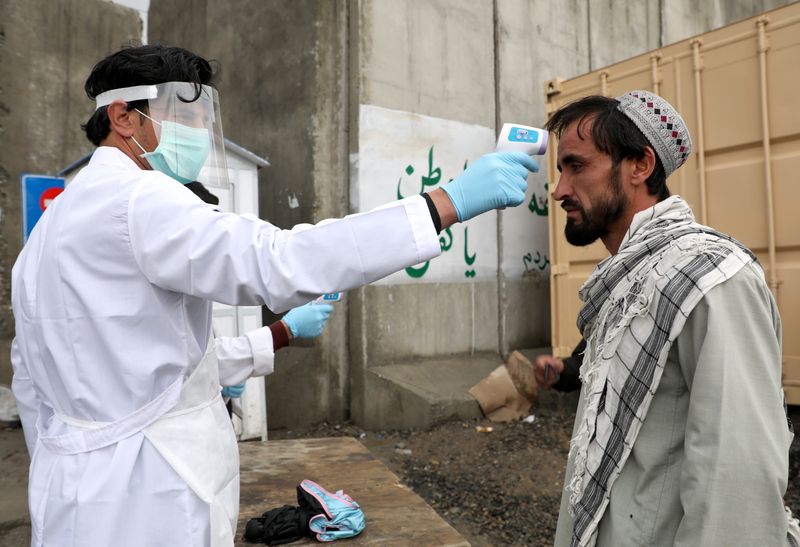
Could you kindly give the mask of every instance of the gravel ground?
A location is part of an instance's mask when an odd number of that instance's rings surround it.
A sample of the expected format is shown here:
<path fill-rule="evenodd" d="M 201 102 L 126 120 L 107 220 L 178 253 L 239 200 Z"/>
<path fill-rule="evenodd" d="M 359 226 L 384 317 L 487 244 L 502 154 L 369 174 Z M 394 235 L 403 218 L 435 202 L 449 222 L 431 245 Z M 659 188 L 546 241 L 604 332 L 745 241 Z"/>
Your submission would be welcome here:
<path fill-rule="evenodd" d="M 500 424 L 478 421 L 448 423 L 423 431 L 366 432 L 350 424 L 321 424 L 306 431 L 280 431 L 271 433 L 271 439 L 346 435 L 358 438 L 385 464 L 475 546 L 527 545 L 532 547 L 551 546 L 553 542 L 574 415 L 572 409 L 537 410 L 533 424 L 521 422 Z M 800 407 L 790 407 L 790 418 L 798 427 L 798 434 L 790 450 L 790 475 L 785 501 L 796 514 L 800 510 Z M 491 426 L 492 432 L 478 431 Z"/>
<path fill-rule="evenodd" d="M 552 545 L 558 513 L 565 464 L 574 414 L 569 408 L 539 408 L 532 423 L 491 424 L 485 421 L 452 422 L 426 430 L 368 432 L 350 424 L 321 424 L 303 431 L 271 431 L 270 439 L 335 436 L 352 436 L 357 438 L 475 546 L 526 545 L 534 547 Z M 0 461 L 4 465 L 0 478 L 0 547 L 18 547 L 27 543 L 30 532 L 26 512 L 24 491 L 27 471 L 27 455 L 21 430 L 0 427 Z M 790 479 L 785 501 L 796 513 L 800 508 L 800 440 L 795 439 L 790 455 Z M 800 427 L 800 407 L 791 407 L 789 416 Z"/>
<path fill-rule="evenodd" d="M 792 511 L 797 518 L 800 513 L 800 406 L 789 407 L 789 417 L 795 428 L 795 437 L 791 446 L 789 456 L 789 481 L 787 490 L 784 499 L 785 503 Z"/>
<path fill-rule="evenodd" d="M 572 412 L 539 410 L 532 423 L 521 422 L 494 424 L 487 421 L 467 421 L 446 423 L 431 429 L 387 432 L 366 432 L 350 424 L 321 424 L 309 430 L 271 432 L 271 439 L 346 435 L 358 438 L 363 444 L 475 546 L 518 545 L 541 546 L 552 545 L 559 507 L 565 465 L 574 416 Z"/>

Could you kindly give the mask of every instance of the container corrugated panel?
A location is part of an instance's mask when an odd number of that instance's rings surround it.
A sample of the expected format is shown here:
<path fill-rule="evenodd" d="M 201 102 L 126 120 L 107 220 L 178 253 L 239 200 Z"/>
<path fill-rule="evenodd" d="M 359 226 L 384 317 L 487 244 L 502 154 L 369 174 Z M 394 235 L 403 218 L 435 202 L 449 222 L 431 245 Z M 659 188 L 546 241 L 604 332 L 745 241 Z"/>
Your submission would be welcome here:
<path fill-rule="evenodd" d="M 673 104 L 687 122 L 696 149 L 686 164 L 670 177 L 668 184 L 673 194 L 678 193 L 690 203 L 699 222 L 733 235 L 756 253 L 779 307 L 783 323 L 783 378 L 789 404 L 800 404 L 800 28 L 800 4 L 793 4 L 651 52 L 566 81 L 555 79 L 546 84 L 548 114 L 567 103 L 590 94 L 617 96 L 632 89 L 655 91 Z M 567 216 L 550 195 L 551 307 L 552 342 L 556 356 L 568 355 L 581 338 L 575 323 L 579 308 L 578 289 L 607 251 L 600 242 L 587 247 L 572 247 L 562 236 Z M 555 141 L 548 152 L 548 175 L 551 182 L 557 180 Z"/>

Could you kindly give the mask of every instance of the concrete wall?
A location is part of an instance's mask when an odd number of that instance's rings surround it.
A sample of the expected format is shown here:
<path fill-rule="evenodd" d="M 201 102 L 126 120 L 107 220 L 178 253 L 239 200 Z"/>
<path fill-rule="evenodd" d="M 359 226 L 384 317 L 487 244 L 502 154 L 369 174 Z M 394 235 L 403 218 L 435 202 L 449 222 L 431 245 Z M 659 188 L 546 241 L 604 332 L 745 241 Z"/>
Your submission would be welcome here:
<path fill-rule="evenodd" d="M 437 155 L 458 124 L 477 135 L 495 131 L 506 120 L 541 126 L 545 122 L 543 82 L 557 76 L 569 78 L 786 2 L 693 2 L 689 0 L 567 0 L 558 3 L 545 0 L 399 0 L 303 1 L 273 0 L 151 0 L 149 41 L 179 44 L 221 61 L 220 86 L 227 137 L 273 160 L 273 167 L 262 172 L 261 215 L 282 227 L 360 210 L 372 202 L 364 196 L 377 184 L 388 202 L 409 181 L 397 166 L 408 165 L 416 178 L 425 164 L 418 154 L 435 146 Z M 346 416 L 365 421 L 368 369 L 456 353 L 467 359 L 472 352 L 500 352 L 549 343 L 549 302 L 546 219 L 539 200 L 546 195 L 546 175 L 532 175 L 529 194 L 524 206 L 501 213 L 471 232 L 470 241 L 494 245 L 494 253 L 479 252 L 482 269 L 472 279 L 457 270 L 459 255 L 450 251 L 433 263 L 450 265 L 416 278 L 402 272 L 382 282 L 350 293 L 337 310 L 326 334 L 311 347 L 292 348 L 278 356 L 278 371 L 268 380 L 270 426 L 290 426 Z M 441 138 L 429 133 L 397 143 L 375 132 L 363 118 L 376 119 L 376 112 L 399 125 L 416 116 L 421 125 L 438 120 L 451 131 Z M 454 151 L 441 165 L 442 181 L 457 174 Z M 396 158 L 369 156 L 381 143 L 397 145 Z"/>
<path fill-rule="evenodd" d="M 591 1 L 586 2 L 588 20 L 589 68 L 591 70 L 614 63 L 641 52 L 660 47 L 660 29 L 662 4 L 672 4 L 675 0 L 611 0 Z"/>
<path fill-rule="evenodd" d="M 347 4 L 339 1 L 289 0 L 272 1 L 254 0 L 150 0 L 148 42 L 179 45 L 218 62 L 217 85 L 219 89 L 225 136 L 259 155 L 270 158 L 273 166 L 260 170 L 260 215 L 281 228 L 347 214 L 348 155 L 347 150 Z M 345 307 L 338 305 L 322 337 L 306 347 L 293 347 L 279 353 L 274 374 L 267 380 L 268 412 L 270 428 L 344 418 L 347 411 L 348 369 Z M 267 313 L 269 323 L 277 316 Z"/>
<path fill-rule="evenodd" d="M 700 2 L 661 0 L 662 19 L 661 38 L 664 46 L 726 25 L 790 3 L 797 0 L 720 0 Z"/>
<path fill-rule="evenodd" d="M 496 48 L 497 80 L 496 85 L 497 125 L 514 120 L 541 128 L 546 121 L 543 81 L 555 75 L 577 75 L 589 70 L 589 29 L 588 4 L 582 0 L 551 2 L 544 0 L 505 0 L 496 3 Z M 539 158 L 542 171 L 529 177 L 529 191 L 523 206 L 501 212 L 498 244 L 501 267 L 498 277 L 499 289 L 499 335 L 502 352 L 506 353 L 511 349 L 549 345 L 549 270 L 544 259 L 548 253 L 547 217 L 541 214 L 542 207 L 534 207 L 535 215 L 528 205 L 533 201 L 537 206 L 547 198 L 545 187 L 547 181 L 544 158 Z"/>
<path fill-rule="evenodd" d="M 19 176 L 25 172 L 53 175 L 68 164 L 89 152 L 93 147 L 79 127 L 93 111 L 93 103 L 84 95 L 83 84 L 92 67 L 100 58 L 141 35 L 141 23 L 137 12 L 102 0 L 7 0 L 0 3 L 0 383 L 9 385 L 11 378 L 9 350 L 14 331 L 10 292 L 11 268 L 21 246 Z"/>
<path fill-rule="evenodd" d="M 220 62 L 218 76 L 227 137 L 272 160 L 274 166 L 261 172 L 261 213 L 280 227 L 342 215 L 359 208 L 359 167 L 365 142 L 359 113 L 367 107 L 493 131 L 504 121 L 544 124 L 543 83 L 556 75 L 567 78 L 790 2 L 779 0 L 743 0 L 695 2 L 688 0 L 475 0 L 468 2 L 457 0 L 151 0 L 149 41 L 182 45 Z M 337 309 L 323 337 L 310 346 L 281 352 L 276 373 L 268 380 L 271 425 L 286 426 L 363 414 L 364 374 L 367 368 L 451 353 L 464 355 L 546 344 L 550 335 L 545 220 L 536 204 L 548 182 L 542 174 L 531 176 L 530 205 L 501 213 L 470 233 L 470 242 L 495 244 L 497 253 L 479 252 L 478 264 L 497 273 L 466 279 L 456 269 L 457 253 L 447 253 L 435 264 L 451 264 L 449 272 L 418 279 L 399 276 L 351 294 Z M 93 109 L 83 93 L 83 83 L 93 63 L 143 32 L 137 12 L 104 0 L 6 0 L 0 4 L 0 381 L 10 383 L 8 350 L 14 330 L 10 306 L 10 270 L 20 247 L 19 175 L 23 172 L 53 173 L 92 149 L 79 127 Z M 394 171 L 386 185 L 397 184 Z"/>
<path fill-rule="evenodd" d="M 463 2 L 459 0 L 441 0 L 427 2 L 366 0 L 356 3 L 350 22 L 356 27 L 349 46 L 358 51 L 358 62 L 351 67 L 357 85 L 350 95 L 362 113 L 375 107 L 396 111 L 394 123 L 399 125 L 410 113 L 425 116 L 412 125 L 416 130 L 384 143 L 407 163 L 418 167 L 412 177 L 424 171 L 424 154 L 431 147 L 441 154 L 442 183 L 455 176 L 466 158 L 455 164 L 457 150 L 448 149 L 448 141 L 458 138 L 459 127 L 479 137 L 483 127 L 488 138 L 470 161 L 491 150 L 494 141 L 495 103 L 494 15 L 492 2 Z M 453 238 L 464 238 L 454 242 L 453 250 L 434 260 L 432 269 L 448 262 L 450 267 L 439 275 L 413 278 L 401 272 L 386 282 L 351 292 L 351 348 L 352 414 L 356 421 L 373 425 L 370 416 L 381 403 L 373 400 L 366 372 L 372 367 L 411 362 L 427 357 L 460 354 L 467 358 L 474 352 L 498 351 L 497 326 L 497 290 L 496 217 L 495 213 L 469 222 L 472 248 L 481 243 L 489 243 L 489 248 L 475 253 L 485 269 L 472 278 L 465 278 L 464 270 L 457 267 L 467 252 L 462 226 L 455 226 Z M 359 171 L 351 180 L 351 194 L 382 185 L 386 202 L 394 196 L 394 188 L 402 172 L 378 165 L 365 174 L 366 163 L 372 160 L 365 148 L 381 149 L 381 142 L 374 143 L 365 128 L 365 120 L 352 120 L 351 125 L 359 128 L 360 142 L 351 143 L 351 154 L 359 160 Z M 432 122 L 447 128 L 441 135 L 422 129 Z M 355 210 L 369 209 L 363 205 Z"/>

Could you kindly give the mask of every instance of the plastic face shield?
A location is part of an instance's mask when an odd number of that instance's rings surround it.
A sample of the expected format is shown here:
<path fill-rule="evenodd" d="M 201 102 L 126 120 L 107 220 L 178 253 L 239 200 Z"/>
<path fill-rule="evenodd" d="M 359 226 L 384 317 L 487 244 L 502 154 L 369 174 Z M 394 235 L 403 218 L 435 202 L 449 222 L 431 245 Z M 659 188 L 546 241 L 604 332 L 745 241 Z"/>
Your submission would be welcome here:
<path fill-rule="evenodd" d="M 153 126 L 159 145 L 156 151 L 158 162 L 169 166 L 171 172 L 181 174 L 183 178 L 194 178 L 209 187 L 227 188 L 229 183 L 218 95 L 216 89 L 209 86 L 185 82 L 168 82 L 155 85 L 146 85 L 115 89 L 102 93 L 96 97 L 96 108 L 104 107 L 117 100 L 128 102 L 147 100 L 149 108 L 144 112 L 153 122 Z M 203 129 L 208 134 L 208 151 L 204 163 L 201 155 L 198 160 L 198 148 L 205 148 L 205 142 L 200 147 L 196 143 L 197 139 L 204 140 Z M 179 178 L 181 182 L 190 182 Z"/>

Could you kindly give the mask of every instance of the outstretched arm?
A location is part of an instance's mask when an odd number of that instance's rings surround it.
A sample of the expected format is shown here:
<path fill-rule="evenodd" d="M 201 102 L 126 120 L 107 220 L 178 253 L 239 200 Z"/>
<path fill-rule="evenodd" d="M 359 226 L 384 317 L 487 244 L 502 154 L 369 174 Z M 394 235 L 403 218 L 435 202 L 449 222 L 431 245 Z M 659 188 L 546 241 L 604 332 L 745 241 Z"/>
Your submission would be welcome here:
<path fill-rule="evenodd" d="M 128 211 L 128 229 L 134 260 L 149 281 L 164 289 L 232 305 L 266 305 L 275 312 L 306 303 L 320 294 L 347 290 L 367 284 L 409 266 L 434 258 L 441 253 L 438 236 L 426 198 L 414 196 L 371 211 L 313 225 L 296 226 L 291 230 L 282 230 L 264 221 L 214 211 L 181 186 L 165 180 L 159 173 L 148 173 L 138 184 L 131 196 Z M 525 154 L 508 152 L 485 155 L 447 186 L 429 195 L 444 227 L 499 207 L 514 206 L 524 201 L 527 173 L 537 165 Z"/>

